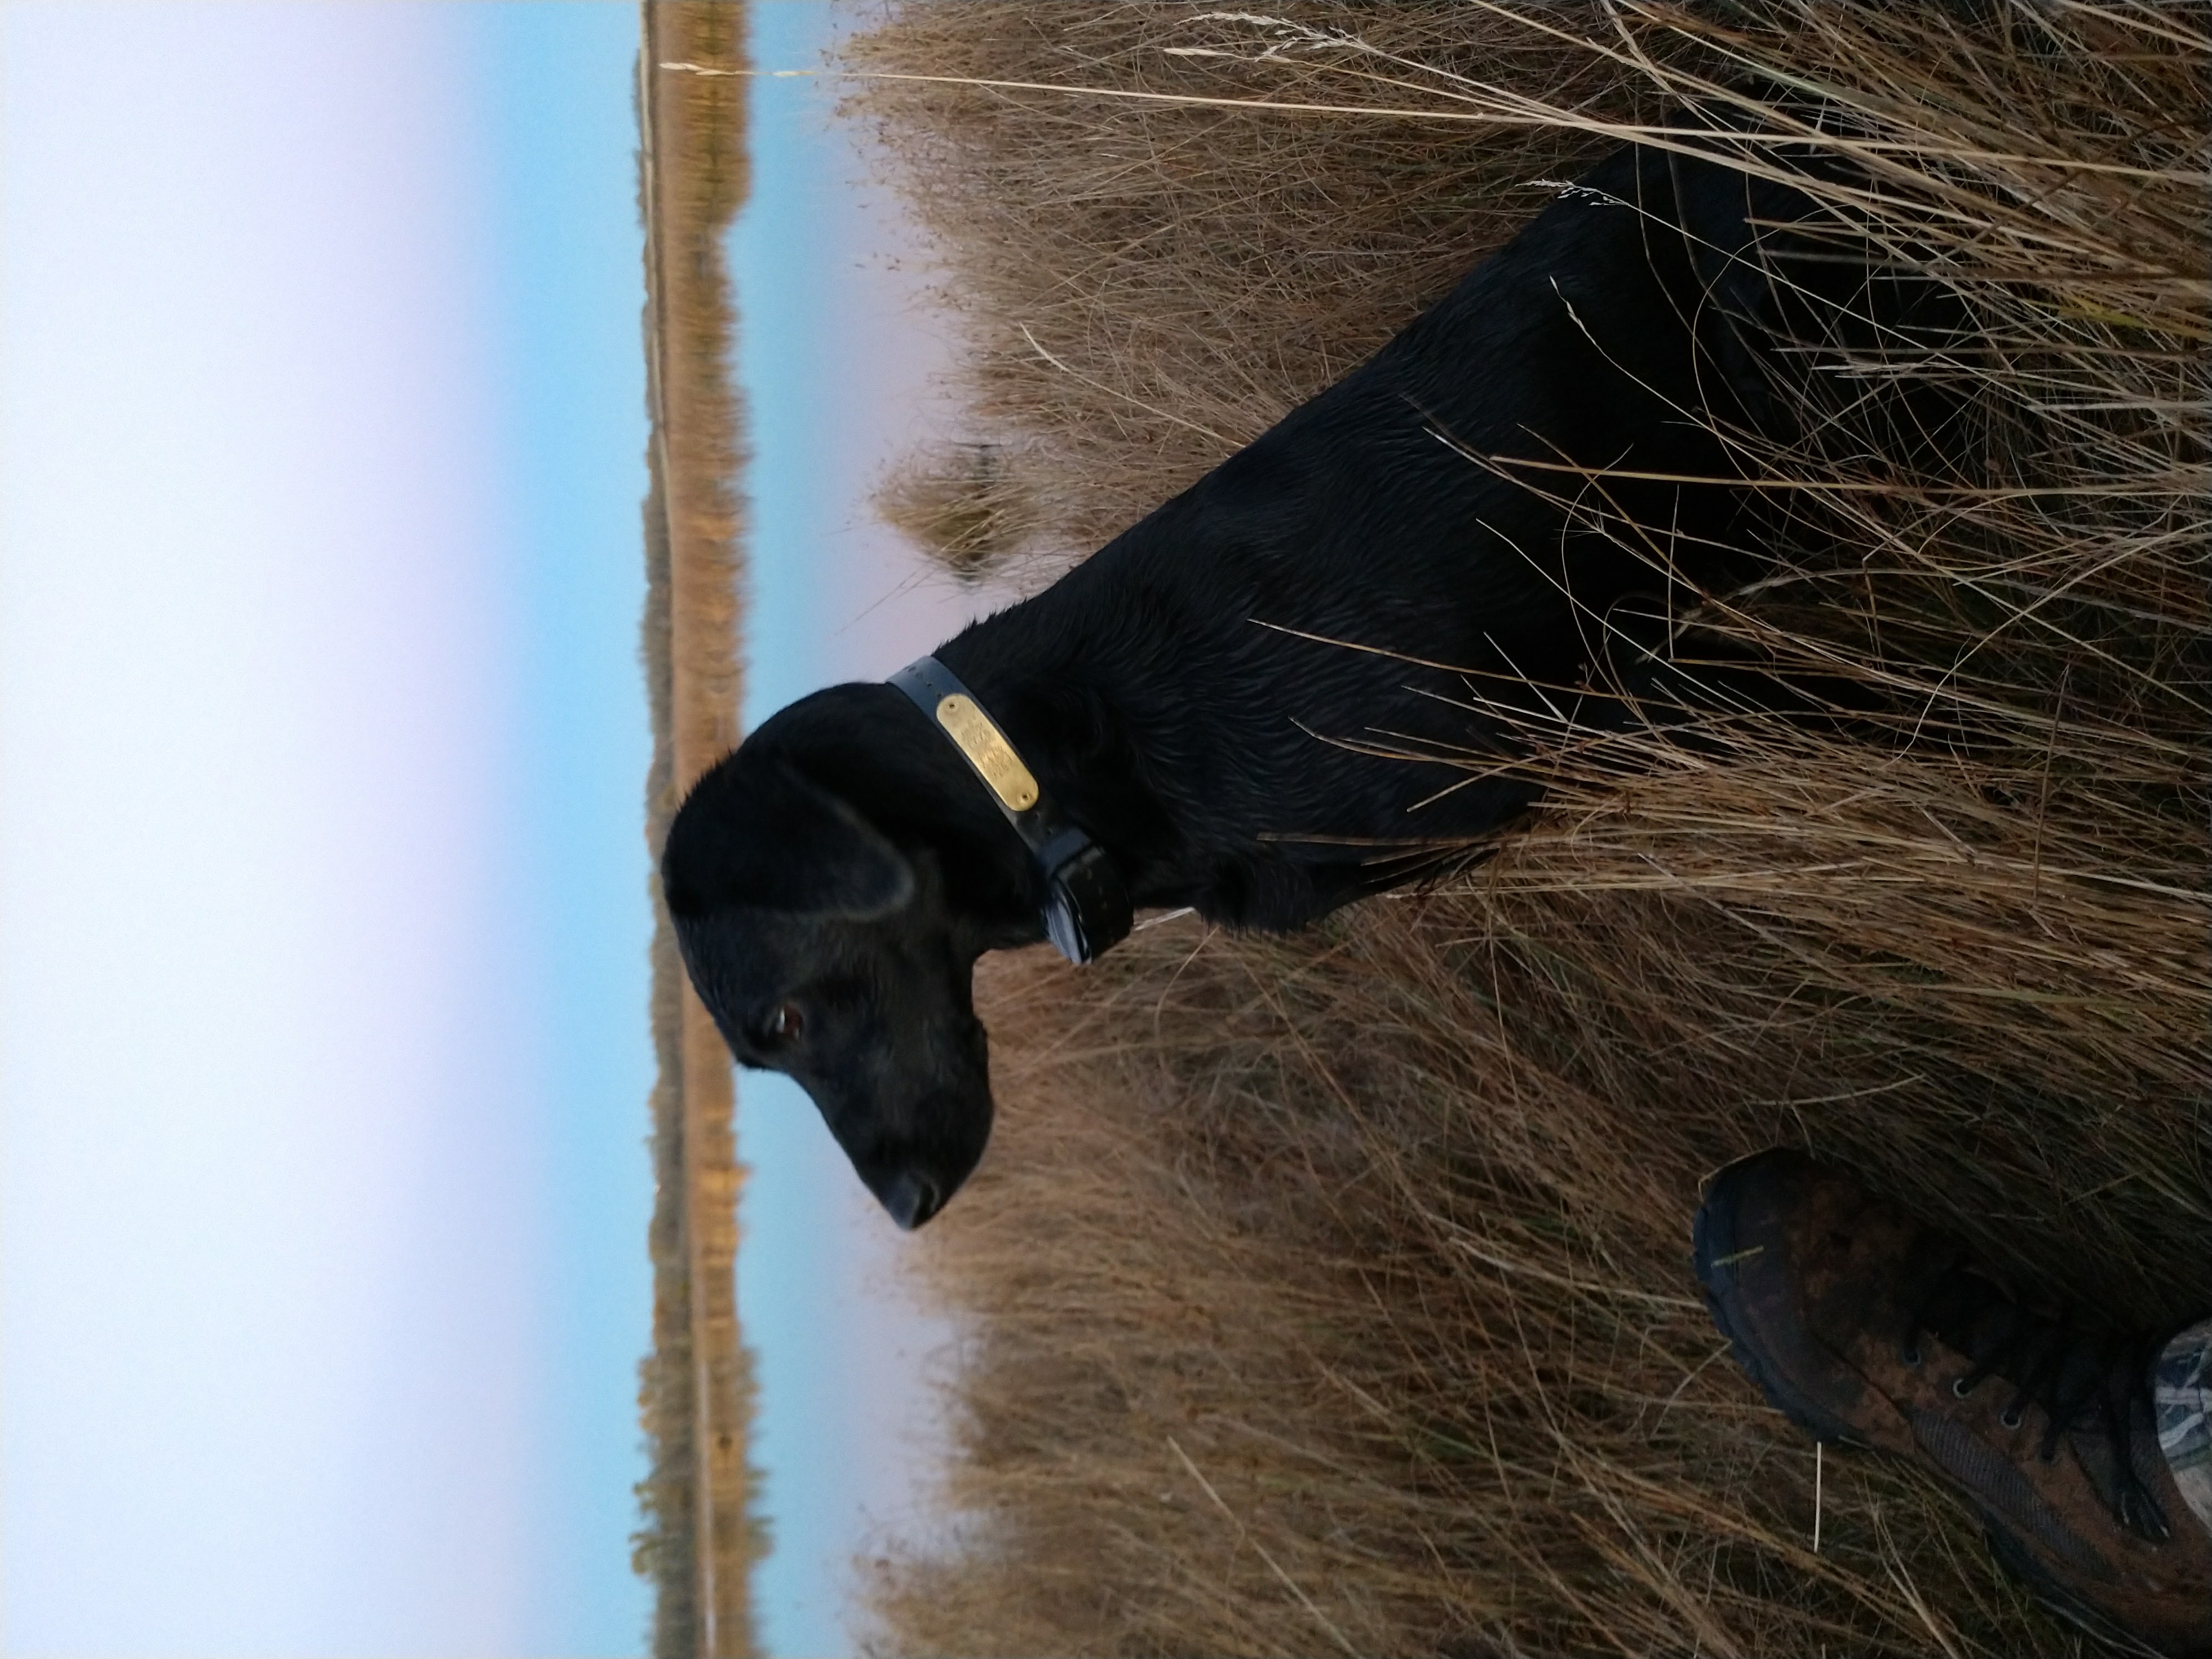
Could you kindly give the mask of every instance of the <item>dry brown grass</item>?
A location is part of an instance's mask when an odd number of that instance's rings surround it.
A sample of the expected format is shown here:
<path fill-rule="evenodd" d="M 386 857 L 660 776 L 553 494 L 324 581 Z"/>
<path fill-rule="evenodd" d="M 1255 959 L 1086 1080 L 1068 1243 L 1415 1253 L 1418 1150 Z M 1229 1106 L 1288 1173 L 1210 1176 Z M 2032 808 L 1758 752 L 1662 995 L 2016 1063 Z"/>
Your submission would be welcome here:
<path fill-rule="evenodd" d="M 950 574 L 971 582 L 1001 571 L 1022 554 L 1042 527 L 1036 511 L 1000 447 L 988 442 L 954 441 L 911 454 L 894 470 L 876 493 L 875 506 L 882 517 Z"/>
<path fill-rule="evenodd" d="M 974 343 L 973 413 L 1044 514 L 1032 573 L 1121 525 L 1351 363 L 1543 199 L 1518 181 L 1565 176 L 1613 125 L 1764 67 L 1825 101 L 1825 130 L 1868 159 L 1865 181 L 1831 190 L 1837 213 L 1965 296 L 1974 342 L 1935 357 L 1827 357 L 1807 391 L 1815 437 L 1765 462 L 1816 546 L 1840 531 L 1851 560 L 1774 558 L 1768 580 L 1698 613 L 1711 632 L 1881 687 L 1893 714 L 1840 735 L 1717 708 L 1701 742 L 1532 729 L 1525 758 L 1552 787 L 1544 815 L 1443 890 L 1370 903 L 1294 940 L 1233 938 L 1169 919 L 1080 975 L 1035 953 L 985 966 L 1002 1115 L 984 1170 L 921 1243 L 925 1275 L 968 1328 L 947 1503 L 966 1522 L 962 1547 L 896 1556 L 875 1586 L 887 1650 L 909 1653 L 2061 1653 L 2080 1646 L 1996 1573 L 1960 1505 L 1905 1469 L 1813 1450 L 1735 1370 L 1698 1301 L 1686 1241 L 1701 1177 L 1727 1158 L 1781 1140 L 1846 1158 L 2026 1278 L 2133 1321 L 2175 1321 L 2212 1304 L 2206 653 L 2207 8 L 2023 6 L 1967 26 L 1934 7 L 1551 9 L 1586 39 L 1549 38 L 1486 8 L 1300 7 L 1296 20 L 1357 27 L 1356 44 L 1174 6 L 963 4 L 902 7 L 855 54 L 867 70 L 1248 100 L 1243 108 L 913 82 L 878 82 L 864 101 L 935 234 Z M 1897 384 L 1938 375 L 1969 403 L 1978 441 L 1938 475 L 1900 466 L 1888 422 Z M 1420 109 L 1428 118 L 1257 109 L 1248 100 Z M 1602 478 L 1551 481 L 1601 524 Z M 1790 107 L 1750 106 L 1755 132 L 1790 137 Z M 1728 152 L 1739 166 L 1770 165 L 1757 137 Z"/>
<path fill-rule="evenodd" d="M 1577 172 L 1606 143 L 1553 126 L 1475 135 L 1460 125 L 1344 116 L 1271 118 L 1230 109 L 1073 100 L 1064 95 L 910 82 L 875 86 L 856 107 L 878 125 L 903 191 L 945 245 L 957 272 L 942 297 L 968 332 L 971 416 L 1009 452 L 1010 479 L 1024 489 L 1048 550 L 1065 554 L 1095 547 L 1352 368 L 1514 229 L 1549 193 L 1527 182 Z M 1016 0 L 975 0 L 975 4 L 905 6 L 892 26 L 854 41 L 849 61 L 865 71 L 1106 85 L 1171 96 L 1298 96 L 1334 82 L 1321 67 L 1291 60 L 1257 64 L 1166 55 L 1162 47 L 1218 42 L 1223 32 L 1185 21 L 1199 8 L 1146 5 L 1024 6 Z M 1465 8 L 1394 5 L 1360 10 L 1364 34 L 1441 64 L 1508 76 L 1568 102 L 1626 114 L 1636 104 L 1628 79 L 1551 48 L 1510 22 Z"/>
<path fill-rule="evenodd" d="M 744 415 L 727 372 L 734 326 L 721 238 L 750 187 L 744 137 L 744 7 L 723 0 L 645 0 L 639 66 L 641 206 L 645 225 L 650 492 L 642 509 L 648 592 L 641 636 L 655 747 L 646 788 L 646 840 L 656 857 L 683 792 L 737 739 L 741 677 L 736 655 L 745 515 L 735 481 L 745 452 Z M 642 1525 L 634 1541 L 634 1565 L 656 1588 L 651 1649 L 659 1659 L 754 1653 L 749 1577 L 767 1546 L 748 1449 L 755 1388 L 734 1306 L 737 1194 L 731 1060 L 688 984 L 655 881 L 650 1014 L 659 1071 L 651 1102 L 656 1198 L 648 1242 L 654 1277 L 653 1350 L 641 1364 L 640 1407 L 651 1468 L 638 1489 Z"/>

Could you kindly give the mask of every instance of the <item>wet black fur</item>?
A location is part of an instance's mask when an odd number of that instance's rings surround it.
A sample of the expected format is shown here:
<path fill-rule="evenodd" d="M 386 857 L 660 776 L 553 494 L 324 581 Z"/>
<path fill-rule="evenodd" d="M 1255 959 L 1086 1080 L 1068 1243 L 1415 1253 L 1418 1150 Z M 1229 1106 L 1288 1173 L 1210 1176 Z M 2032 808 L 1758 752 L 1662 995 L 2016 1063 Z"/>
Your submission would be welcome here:
<path fill-rule="evenodd" d="M 1060 805 L 1111 853 L 1139 907 L 1184 906 L 1235 927 L 1285 931 L 1428 867 L 1411 853 L 1486 836 L 1532 805 L 1533 785 L 1504 775 L 1445 791 L 1463 772 L 1362 750 L 1506 753 L 1504 723 L 1468 709 L 1468 673 L 1486 697 L 1532 710 L 1605 676 L 1605 617 L 1680 611 L 1682 586 L 1727 587 L 1766 533 L 1760 496 L 1737 485 L 1739 454 L 1711 428 L 1778 434 L 1792 404 L 1775 390 L 1786 337 L 1833 331 L 1832 306 L 1867 303 L 1868 270 L 1827 245 L 1769 232 L 1755 256 L 1751 221 L 1799 221 L 1812 210 L 1797 191 L 1656 150 L 1624 149 L 1605 162 L 1367 362 L 1034 598 L 969 627 L 935 653 L 980 696 Z M 833 686 L 782 709 L 700 782 L 675 821 L 661 867 L 691 977 L 741 1061 L 786 1069 L 807 1086 L 863 1177 L 904 1225 L 933 1213 L 980 1158 L 991 1115 L 984 1038 L 968 994 L 976 955 L 1039 940 L 1040 881 L 1020 842 L 954 750 L 899 691 L 874 684 Z M 1602 534 L 1466 452 L 1717 481 L 1699 485 L 1608 479 L 1611 514 L 1652 538 Z M 787 1001 L 804 1021 L 796 1041 L 769 1041 L 763 1022 Z M 1912 302 L 1901 285 L 1872 308 L 1894 317 Z M 1564 475 L 1526 475 L 1548 489 L 1582 488 Z"/>

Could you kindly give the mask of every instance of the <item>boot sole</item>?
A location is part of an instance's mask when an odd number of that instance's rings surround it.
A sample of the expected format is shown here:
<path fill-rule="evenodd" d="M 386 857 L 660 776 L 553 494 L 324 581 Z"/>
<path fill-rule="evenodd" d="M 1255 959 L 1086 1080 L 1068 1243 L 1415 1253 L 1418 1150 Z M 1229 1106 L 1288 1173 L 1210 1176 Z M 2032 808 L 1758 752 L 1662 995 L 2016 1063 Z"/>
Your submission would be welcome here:
<path fill-rule="evenodd" d="M 2207 1650 L 2169 1650 L 2149 1644 L 2113 1620 L 2056 1578 L 2006 1528 L 1982 1510 L 1984 1541 L 1996 1564 L 2042 1603 L 2046 1612 L 2123 1654 L 2145 1659 L 2207 1659 Z"/>
<path fill-rule="evenodd" d="M 1728 1341 L 1736 1364 L 1759 1389 L 1771 1405 L 1820 1442 L 1863 1448 L 1869 1443 L 1794 1390 L 1775 1373 L 1749 1334 L 1736 1300 L 1736 1275 L 1734 1264 L 1741 1251 L 1737 1231 L 1738 1212 L 1750 1180 L 1771 1160 L 1800 1161 L 1801 1154 L 1778 1150 L 1730 1164 L 1715 1177 L 1693 1220 L 1693 1262 L 1712 1319 Z"/>

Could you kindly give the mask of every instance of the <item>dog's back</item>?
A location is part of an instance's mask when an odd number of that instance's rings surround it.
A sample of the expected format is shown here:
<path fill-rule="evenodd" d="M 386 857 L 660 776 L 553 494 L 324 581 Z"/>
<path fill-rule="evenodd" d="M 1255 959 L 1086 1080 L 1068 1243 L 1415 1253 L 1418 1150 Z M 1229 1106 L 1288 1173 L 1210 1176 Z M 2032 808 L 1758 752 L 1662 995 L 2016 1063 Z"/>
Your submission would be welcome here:
<path fill-rule="evenodd" d="M 1371 359 L 1118 538 L 1044 594 L 975 625 L 939 653 L 993 707 L 1024 750 L 1084 756 L 1049 781 L 1103 841 L 1154 863 L 1153 883 L 1231 922 L 1290 927 L 1407 868 L 1376 856 L 1388 844 L 1459 840 L 1490 830 L 1529 802 L 1531 785 L 1396 757 L 1504 753 L 1504 721 L 1478 711 L 1486 700 L 1538 719 L 1562 715 L 1601 648 L 1607 613 L 1632 596 L 1680 613 L 1695 590 L 1728 584 L 1762 533 L 1756 500 L 1737 483 L 1741 452 L 1716 429 L 1770 433 L 1784 416 L 1766 379 L 1776 333 L 1790 325 L 1770 281 L 1776 238 L 1753 260 L 1753 220 L 1787 220 L 1808 210 L 1801 193 L 1717 167 L 1646 149 L 1620 152 Z M 1863 274 L 1829 260 L 1791 278 L 1856 289 Z"/>

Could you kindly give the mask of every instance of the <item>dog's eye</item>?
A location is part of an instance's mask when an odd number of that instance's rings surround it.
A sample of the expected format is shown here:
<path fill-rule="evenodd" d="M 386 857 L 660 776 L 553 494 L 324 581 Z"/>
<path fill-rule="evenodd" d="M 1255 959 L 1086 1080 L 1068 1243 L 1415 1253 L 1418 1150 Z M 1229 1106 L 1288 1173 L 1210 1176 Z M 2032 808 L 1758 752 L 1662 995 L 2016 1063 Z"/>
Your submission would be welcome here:
<path fill-rule="evenodd" d="M 760 1023 L 759 1032 L 763 1045 L 769 1048 L 787 1046 L 799 1036 L 804 1027 L 804 1016 L 796 1003 L 787 1000 L 775 1006 Z"/>

